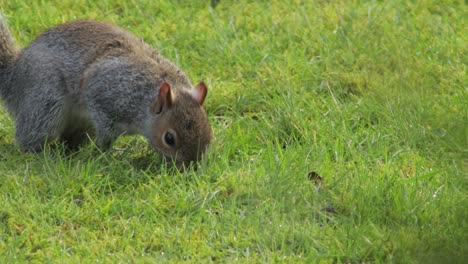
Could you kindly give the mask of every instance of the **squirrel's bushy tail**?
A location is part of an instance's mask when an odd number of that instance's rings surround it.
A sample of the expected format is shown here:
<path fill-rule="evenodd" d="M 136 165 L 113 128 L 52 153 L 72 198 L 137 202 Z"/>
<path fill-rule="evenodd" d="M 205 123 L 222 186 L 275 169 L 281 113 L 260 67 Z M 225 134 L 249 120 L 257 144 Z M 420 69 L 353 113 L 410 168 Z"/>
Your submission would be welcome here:
<path fill-rule="evenodd" d="M 0 97 L 5 98 L 6 96 L 8 84 L 8 79 L 11 73 L 12 68 L 17 57 L 19 53 L 19 49 L 16 44 L 6 24 L 4 17 L 0 13 Z"/>

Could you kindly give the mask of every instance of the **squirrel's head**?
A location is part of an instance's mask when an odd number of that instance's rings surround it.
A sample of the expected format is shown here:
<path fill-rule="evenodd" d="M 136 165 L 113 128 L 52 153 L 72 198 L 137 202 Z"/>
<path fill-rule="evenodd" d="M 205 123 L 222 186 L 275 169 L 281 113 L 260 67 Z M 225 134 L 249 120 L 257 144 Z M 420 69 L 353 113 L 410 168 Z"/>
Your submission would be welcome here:
<path fill-rule="evenodd" d="M 201 159 L 211 140 L 212 134 L 212 130 L 209 124 L 206 113 L 203 108 L 203 103 L 207 94 L 207 86 L 202 82 L 191 91 L 185 90 L 174 93 L 168 83 L 165 82 L 160 85 L 158 94 L 151 105 L 150 112 L 153 116 L 154 122 L 151 122 L 150 142 L 154 148 L 168 159 L 173 161 L 180 167 Z"/>

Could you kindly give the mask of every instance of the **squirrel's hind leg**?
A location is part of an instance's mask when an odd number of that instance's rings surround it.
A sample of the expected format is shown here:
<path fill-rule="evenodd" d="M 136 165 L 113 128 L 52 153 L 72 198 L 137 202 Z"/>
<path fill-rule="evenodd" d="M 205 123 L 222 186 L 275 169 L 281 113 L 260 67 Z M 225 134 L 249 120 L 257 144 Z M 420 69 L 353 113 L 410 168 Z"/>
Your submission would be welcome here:
<path fill-rule="evenodd" d="M 28 103 L 28 107 L 19 112 L 16 118 L 16 141 L 23 150 L 30 152 L 41 152 L 47 142 L 51 142 L 58 138 L 63 127 L 64 110 L 64 106 L 61 98 L 51 96 L 48 98 L 33 98 Z"/>

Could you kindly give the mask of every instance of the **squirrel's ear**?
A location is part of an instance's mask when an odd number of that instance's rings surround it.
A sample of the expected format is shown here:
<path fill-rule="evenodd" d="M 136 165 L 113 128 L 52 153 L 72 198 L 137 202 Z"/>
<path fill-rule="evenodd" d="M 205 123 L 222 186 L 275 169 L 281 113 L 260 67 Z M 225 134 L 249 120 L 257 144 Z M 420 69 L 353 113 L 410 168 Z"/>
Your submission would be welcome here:
<path fill-rule="evenodd" d="M 205 98 L 207 94 L 207 87 L 206 85 L 203 81 L 199 83 L 191 93 L 193 98 L 201 105 L 203 105 Z"/>
<path fill-rule="evenodd" d="M 159 92 L 151 107 L 151 112 L 155 114 L 159 114 L 163 111 L 171 107 L 173 102 L 173 98 L 170 85 L 166 82 L 163 82 L 159 88 Z"/>

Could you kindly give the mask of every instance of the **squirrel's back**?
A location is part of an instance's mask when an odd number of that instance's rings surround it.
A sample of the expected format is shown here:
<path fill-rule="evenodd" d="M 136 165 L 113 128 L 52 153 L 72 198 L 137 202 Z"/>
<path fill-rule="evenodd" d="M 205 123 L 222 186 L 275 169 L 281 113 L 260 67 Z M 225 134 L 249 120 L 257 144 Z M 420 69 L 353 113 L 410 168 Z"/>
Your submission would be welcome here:
<path fill-rule="evenodd" d="M 148 62 L 157 65 L 161 65 L 161 71 L 168 71 L 167 76 L 177 75 L 185 81 L 187 85 L 191 85 L 189 81 L 181 72 L 178 67 L 163 57 L 155 50 L 141 39 L 136 37 L 119 27 L 112 24 L 102 22 L 82 20 L 66 23 L 50 29 L 41 34 L 29 47 L 25 49 L 21 57 L 32 56 L 39 54 L 47 54 L 54 57 L 53 60 L 60 63 L 63 72 L 73 75 L 80 74 L 91 64 L 101 59 L 115 57 L 125 57 L 135 61 Z M 77 76 L 68 76 L 67 80 L 79 77 Z"/>
<path fill-rule="evenodd" d="M 83 20 L 66 23 L 52 28 L 39 35 L 24 51 L 22 56 L 29 56 L 35 54 L 54 56 L 63 66 L 70 67 L 76 67 L 75 71 L 82 72 L 83 68 L 96 61 L 101 57 L 110 56 L 125 56 L 131 54 L 137 54 L 151 58 L 156 58 L 160 55 L 141 40 L 120 28 L 114 25 L 101 22 Z"/>
<path fill-rule="evenodd" d="M 49 29 L 41 34 L 27 47 L 19 54 L 6 26 L 2 23 L 0 27 L 0 67 L 7 68 L 2 63 L 8 66 L 8 70 L 0 69 L 2 81 L 7 78 L 6 75 L 10 76 L 11 82 L 5 82 L 7 87 L 1 87 L 2 98 L 6 101 L 7 108 L 14 114 L 21 103 L 17 101 L 37 80 L 38 71 L 49 73 L 54 72 L 60 79 L 65 94 L 76 95 L 80 92 L 80 82 L 86 70 L 93 64 L 105 59 L 129 59 L 140 65 L 150 65 L 165 79 L 173 84 L 175 88 L 182 87 L 191 87 L 190 81 L 178 67 L 163 57 L 155 50 L 142 40 L 129 33 L 117 26 L 102 22 L 81 20 L 67 23 Z M 27 76 L 34 76 L 30 81 Z"/>

